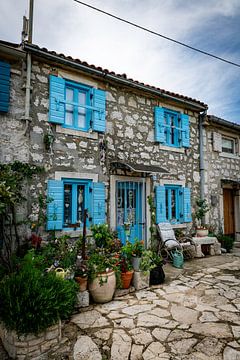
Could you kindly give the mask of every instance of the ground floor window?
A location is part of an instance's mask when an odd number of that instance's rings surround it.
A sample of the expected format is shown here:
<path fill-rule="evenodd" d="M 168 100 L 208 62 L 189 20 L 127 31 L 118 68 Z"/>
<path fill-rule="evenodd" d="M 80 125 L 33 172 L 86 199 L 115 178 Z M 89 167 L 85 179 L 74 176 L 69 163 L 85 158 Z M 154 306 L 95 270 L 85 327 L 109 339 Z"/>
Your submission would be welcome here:
<path fill-rule="evenodd" d="M 90 194 L 89 190 L 90 182 L 88 181 L 73 181 L 65 180 L 64 183 L 64 227 L 68 227 L 72 225 L 80 226 L 83 222 L 84 210 L 88 208 L 88 204 L 90 201 Z"/>
<path fill-rule="evenodd" d="M 173 224 L 181 222 L 183 218 L 183 214 L 182 207 L 183 209 L 182 198 L 182 194 L 183 194 L 182 190 L 180 186 L 165 186 L 166 207 L 166 218 L 169 222 Z"/>

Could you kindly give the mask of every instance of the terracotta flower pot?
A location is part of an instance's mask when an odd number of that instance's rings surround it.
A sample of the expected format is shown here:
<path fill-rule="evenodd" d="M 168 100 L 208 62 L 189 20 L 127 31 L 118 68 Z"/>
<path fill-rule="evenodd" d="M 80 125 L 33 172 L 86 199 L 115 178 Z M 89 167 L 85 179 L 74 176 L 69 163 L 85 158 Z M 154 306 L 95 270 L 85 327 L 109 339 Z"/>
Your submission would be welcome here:
<path fill-rule="evenodd" d="M 107 273 L 102 273 L 98 275 L 97 276 L 93 281 L 89 283 L 89 287 L 88 288 L 91 295 L 94 301 L 98 303 L 105 303 L 111 301 L 113 297 L 114 291 L 115 293 L 116 283 L 116 279 L 115 272 L 111 271 Z"/>
<path fill-rule="evenodd" d="M 83 277 L 77 276 L 79 277 L 75 277 L 76 282 L 80 285 L 79 286 L 80 292 L 86 291 L 87 289 L 87 284 L 88 280 L 87 276 Z"/>
<path fill-rule="evenodd" d="M 122 288 L 124 289 L 128 289 L 130 286 L 132 279 L 134 271 L 132 269 L 131 271 L 123 272 L 121 274 Z"/>

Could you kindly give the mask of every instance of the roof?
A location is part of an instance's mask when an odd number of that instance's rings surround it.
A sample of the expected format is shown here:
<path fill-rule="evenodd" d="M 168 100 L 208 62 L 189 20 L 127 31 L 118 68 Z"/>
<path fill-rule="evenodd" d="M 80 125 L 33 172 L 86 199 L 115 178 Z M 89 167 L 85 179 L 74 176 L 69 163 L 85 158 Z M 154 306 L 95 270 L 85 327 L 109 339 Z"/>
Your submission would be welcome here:
<path fill-rule="evenodd" d="M 207 117 L 209 124 L 216 124 L 233 129 L 234 130 L 240 131 L 240 124 L 234 123 L 221 118 L 217 117 L 213 115 L 208 115 Z"/>
<path fill-rule="evenodd" d="M 24 46 L 24 50 L 29 51 L 36 55 L 61 63 L 77 68 L 80 68 L 84 71 L 88 72 L 93 73 L 104 78 L 120 82 L 120 83 L 150 92 L 156 95 L 166 97 L 172 100 L 179 101 L 189 105 L 196 108 L 200 111 L 207 109 L 208 107 L 205 103 L 190 97 L 185 96 L 165 90 L 163 89 L 128 78 L 126 74 L 117 74 L 114 72 L 88 63 L 79 59 L 75 59 L 70 56 L 67 56 L 61 53 L 56 53 L 55 51 L 51 51 L 46 48 L 41 48 L 37 45 L 25 43 Z"/>

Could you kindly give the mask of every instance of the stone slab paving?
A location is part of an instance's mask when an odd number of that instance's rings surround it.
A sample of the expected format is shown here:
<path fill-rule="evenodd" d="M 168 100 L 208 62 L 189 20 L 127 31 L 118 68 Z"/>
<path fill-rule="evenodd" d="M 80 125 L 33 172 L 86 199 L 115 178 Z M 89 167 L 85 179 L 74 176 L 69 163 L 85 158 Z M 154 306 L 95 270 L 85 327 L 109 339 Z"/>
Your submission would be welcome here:
<path fill-rule="evenodd" d="M 174 269 L 169 265 L 165 270 L 167 276 L 164 284 L 133 293 L 126 294 L 107 304 L 97 305 L 82 309 L 80 313 L 74 315 L 70 322 L 66 323 L 63 330 L 62 347 L 57 351 L 49 355 L 48 359 L 91 360 L 153 360 L 157 359 L 180 360 L 240 360 L 240 258 L 227 255 L 222 255 L 186 262 L 184 270 Z"/>

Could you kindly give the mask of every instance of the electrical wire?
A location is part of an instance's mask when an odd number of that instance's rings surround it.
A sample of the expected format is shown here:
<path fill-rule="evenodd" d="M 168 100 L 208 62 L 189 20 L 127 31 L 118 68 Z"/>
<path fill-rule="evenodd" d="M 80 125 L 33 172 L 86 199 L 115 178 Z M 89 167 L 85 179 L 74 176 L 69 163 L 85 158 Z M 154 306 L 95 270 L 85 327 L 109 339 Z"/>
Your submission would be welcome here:
<path fill-rule="evenodd" d="M 160 37 L 164 39 L 172 42 L 205 55 L 216 59 L 234 66 L 240 67 L 240 64 L 238 64 L 229 60 L 223 58 L 213 54 L 194 47 L 186 44 L 184 43 L 159 33 L 127 20 L 113 14 L 105 11 L 86 3 L 79 0 L 72 0 L 75 2 L 85 6 L 103 14 L 104 14 L 120 21 L 128 24 L 142 30 L 152 34 Z"/>

